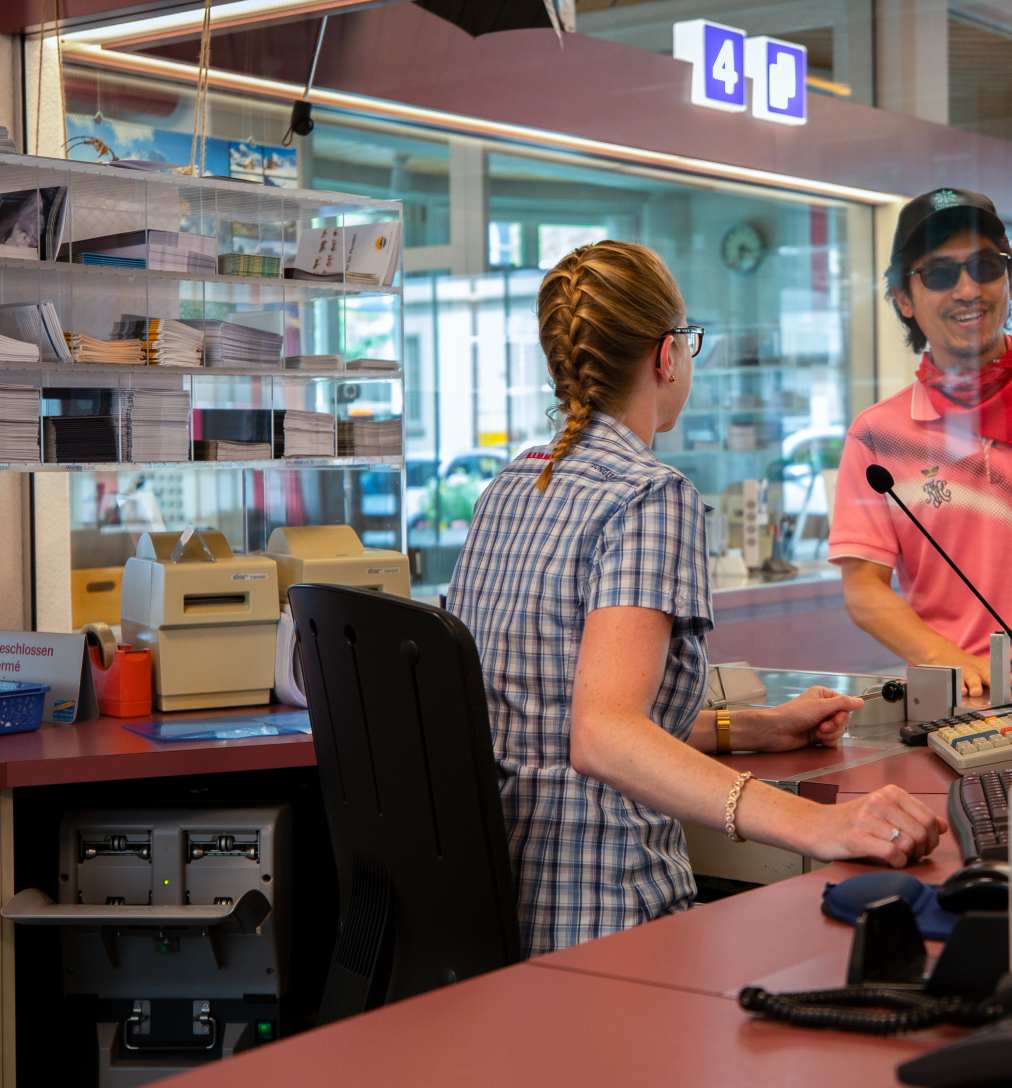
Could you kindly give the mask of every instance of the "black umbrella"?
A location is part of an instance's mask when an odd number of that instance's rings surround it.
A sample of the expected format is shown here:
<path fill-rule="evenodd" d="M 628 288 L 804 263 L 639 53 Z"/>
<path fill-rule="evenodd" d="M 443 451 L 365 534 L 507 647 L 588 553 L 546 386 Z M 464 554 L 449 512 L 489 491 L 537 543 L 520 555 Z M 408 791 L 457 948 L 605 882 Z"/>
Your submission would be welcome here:
<path fill-rule="evenodd" d="M 552 28 L 569 31 L 573 29 L 573 0 L 416 0 L 417 5 L 454 24 L 474 37 L 493 32 L 529 28 Z"/>

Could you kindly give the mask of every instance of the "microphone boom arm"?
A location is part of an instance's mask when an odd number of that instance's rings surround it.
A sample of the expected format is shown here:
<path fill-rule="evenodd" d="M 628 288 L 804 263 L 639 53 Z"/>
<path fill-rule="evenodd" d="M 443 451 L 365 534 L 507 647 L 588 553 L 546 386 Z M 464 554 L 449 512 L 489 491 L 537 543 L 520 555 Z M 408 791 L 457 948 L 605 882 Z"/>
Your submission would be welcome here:
<path fill-rule="evenodd" d="M 887 492 L 917 527 L 950 567 L 1010 638 L 1012 638 L 1012 631 L 1008 626 L 974 586 L 923 525 L 890 487 Z"/>

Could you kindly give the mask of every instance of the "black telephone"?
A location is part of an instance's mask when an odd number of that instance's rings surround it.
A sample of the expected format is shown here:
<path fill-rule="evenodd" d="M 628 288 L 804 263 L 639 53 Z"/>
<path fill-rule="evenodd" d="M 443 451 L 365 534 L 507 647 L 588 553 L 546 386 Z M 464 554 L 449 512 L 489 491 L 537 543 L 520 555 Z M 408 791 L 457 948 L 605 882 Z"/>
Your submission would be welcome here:
<path fill-rule="evenodd" d="M 774 995 L 758 987 L 746 987 L 739 994 L 739 1004 L 748 1011 L 800 1026 L 821 1027 L 885 1035 L 948 1024 L 969 1027 L 988 1026 L 956 1043 L 902 1064 L 897 1071 L 901 1083 L 942 1088 L 1012 1083 L 1012 978 L 1009 974 L 1009 921 L 1006 890 L 1003 910 L 977 910 L 972 897 L 964 901 L 970 909 L 960 918 L 929 976 L 925 976 L 928 953 L 910 905 L 898 895 L 870 904 L 856 924 L 845 988 Z M 947 883 L 960 888 L 965 870 L 958 871 Z M 997 905 L 994 890 L 987 905 Z M 950 909 L 959 905 L 959 898 L 949 901 Z"/>

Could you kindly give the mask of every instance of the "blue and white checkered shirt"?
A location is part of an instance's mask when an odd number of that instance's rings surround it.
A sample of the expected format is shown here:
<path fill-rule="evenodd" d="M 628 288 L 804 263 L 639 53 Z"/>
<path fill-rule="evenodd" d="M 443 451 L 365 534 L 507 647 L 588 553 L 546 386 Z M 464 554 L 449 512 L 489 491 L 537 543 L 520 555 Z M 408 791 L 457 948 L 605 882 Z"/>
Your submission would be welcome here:
<path fill-rule="evenodd" d="M 620 930 L 687 906 L 696 892 L 682 830 L 678 822 L 627 798 L 605 784 L 575 772 L 569 763 L 570 706 L 585 617 L 597 607 L 632 606 L 659 610 L 673 616 L 670 652 L 651 718 L 675 737 L 686 739 L 704 698 L 707 668 L 705 632 L 712 628 L 702 501 L 693 486 L 675 470 L 661 463 L 631 430 L 604 414 L 595 415 L 570 453 L 556 465 L 547 493 L 534 486 L 549 453 L 548 447 L 527 451 L 502 470 L 481 496 L 450 586 L 448 607 L 472 632 L 481 658 L 508 839 L 517 888 L 521 941 L 528 955 L 556 949 Z"/>

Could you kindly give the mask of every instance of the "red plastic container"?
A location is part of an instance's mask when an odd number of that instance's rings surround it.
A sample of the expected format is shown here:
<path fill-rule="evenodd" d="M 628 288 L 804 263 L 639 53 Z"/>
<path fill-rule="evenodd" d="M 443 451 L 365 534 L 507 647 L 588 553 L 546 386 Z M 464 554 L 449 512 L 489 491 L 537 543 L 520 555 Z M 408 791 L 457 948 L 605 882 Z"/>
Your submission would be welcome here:
<path fill-rule="evenodd" d="M 101 652 L 99 647 L 92 644 L 89 649 L 93 679 L 100 713 L 105 716 L 128 718 L 150 715 L 152 708 L 152 667 L 151 652 L 146 649 L 136 649 L 128 644 L 119 644 L 112 663 L 108 669 L 101 668 Z"/>

